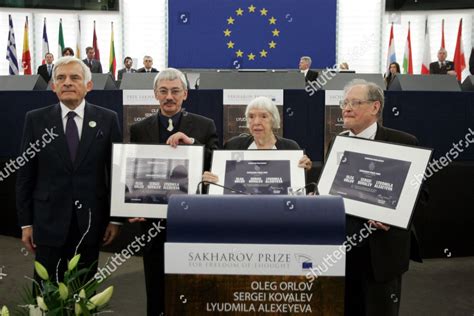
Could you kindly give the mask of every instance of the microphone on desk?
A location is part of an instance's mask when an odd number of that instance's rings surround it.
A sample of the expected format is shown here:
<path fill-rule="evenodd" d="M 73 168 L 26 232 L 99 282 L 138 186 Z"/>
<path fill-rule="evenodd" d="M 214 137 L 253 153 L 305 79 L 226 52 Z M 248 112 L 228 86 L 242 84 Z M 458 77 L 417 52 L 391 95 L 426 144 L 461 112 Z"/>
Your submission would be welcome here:
<path fill-rule="evenodd" d="M 317 184 L 314 182 L 310 182 L 304 186 L 293 191 L 293 195 L 299 195 L 298 192 L 302 192 L 301 191 L 306 189 L 312 185 L 314 186 L 314 190 L 312 191 L 310 191 L 314 193 L 314 195 L 319 195 L 319 193 L 317 189 Z"/>
<path fill-rule="evenodd" d="M 230 188 L 213 182 L 205 181 L 201 181 L 197 184 L 196 193 L 197 194 L 201 194 L 203 184 L 212 185 L 219 187 L 232 192 L 235 193 L 243 195 L 251 195 L 251 194 L 246 192 Z"/>

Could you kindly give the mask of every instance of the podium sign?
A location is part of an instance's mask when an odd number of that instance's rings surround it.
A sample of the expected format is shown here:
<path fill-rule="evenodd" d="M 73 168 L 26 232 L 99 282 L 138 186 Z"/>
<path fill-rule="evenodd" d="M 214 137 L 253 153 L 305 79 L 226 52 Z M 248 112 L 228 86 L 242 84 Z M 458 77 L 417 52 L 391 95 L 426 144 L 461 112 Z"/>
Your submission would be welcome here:
<path fill-rule="evenodd" d="M 130 126 L 150 116 L 155 115 L 159 112 L 159 101 L 155 98 L 153 89 L 145 90 L 123 90 L 123 143 L 130 143 Z"/>
<path fill-rule="evenodd" d="M 166 315 L 258 315 L 262 314 L 281 315 L 343 315 L 344 305 L 344 288 L 345 256 L 341 256 L 329 265 L 324 261 L 327 256 L 343 249 L 345 217 L 342 199 L 334 197 L 274 196 L 174 196 L 169 200 L 167 242 L 165 247 L 166 299 Z M 319 271 L 317 279 L 312 275 L 312 271 Z"/>

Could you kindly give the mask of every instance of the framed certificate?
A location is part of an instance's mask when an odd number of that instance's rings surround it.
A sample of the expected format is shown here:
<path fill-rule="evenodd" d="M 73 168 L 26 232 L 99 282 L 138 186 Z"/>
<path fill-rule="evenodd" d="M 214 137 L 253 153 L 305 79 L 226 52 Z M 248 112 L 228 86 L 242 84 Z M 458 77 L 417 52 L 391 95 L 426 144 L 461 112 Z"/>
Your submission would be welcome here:
<path fill-rule="evenodd" d="M 224 189 L 217 186 L 209 185 L 209 194 L 280 194 L 284 195 L 288 194 L 288 188 L 293 189 L 303 188 L 305 185 L 305 173 L 303 168 L 298 167 L 298 162 L 304 154 L 302 150 L 243 150 L 239 151 L 229 150 L 215 150 L 213 153 L 212 170 L 210 170 L 220 178 L 217 184 L 232 189 L 230 190 Z"/>
<path fill-rule="evenodd" d="M 421 187 L 419 179 L 423 177 L 432 153 L 431 149 L 422 148 L 375 141 L 347 136 L 337 136 L 334 142 L 321 174 L 318 186 L 319 194 L 324 195 L 338 195 L 343 197 L 347 214 L 378 221 L 394 226 L 406 229 L 410 222 L 416 201 Z"/>
<path fill-rule="evenodd" d="M 113 144 L 112 171 L 111 216 L 158 218 L 167 218 L 167 206 L 169 197 L 174 194 L 187 194 L 195 191 L 203 173 L 203 162 L 204 146 L 180 146 L 173 148 L 167 145 L 119 144 Z"/>

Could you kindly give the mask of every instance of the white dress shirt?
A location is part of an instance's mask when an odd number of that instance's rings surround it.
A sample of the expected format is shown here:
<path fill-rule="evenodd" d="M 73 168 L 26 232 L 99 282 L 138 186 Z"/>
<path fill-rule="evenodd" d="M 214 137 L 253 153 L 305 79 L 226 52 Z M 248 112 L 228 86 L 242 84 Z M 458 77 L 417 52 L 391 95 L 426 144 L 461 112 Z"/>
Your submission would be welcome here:
<path fill-rule="evenodd" d="M 253 142 L 249 145 L 248 149 L 252 149 L 253 150 L 258 149 L 257 145 L 256 145 L 255 141 Z M 274 144 L 272 148 L 270 149 L 275 150 L 277 149 L 275 145 Z"/>
<path fill-rule="evenodd" d="M 377 122 L 374 122 L 374 123 L 364 130 L 358 134 L 356 135 L 351 131 L 350 130 L 348 135 L 352 137 L 356 137 L 374 140 L 377 130 Z"/>

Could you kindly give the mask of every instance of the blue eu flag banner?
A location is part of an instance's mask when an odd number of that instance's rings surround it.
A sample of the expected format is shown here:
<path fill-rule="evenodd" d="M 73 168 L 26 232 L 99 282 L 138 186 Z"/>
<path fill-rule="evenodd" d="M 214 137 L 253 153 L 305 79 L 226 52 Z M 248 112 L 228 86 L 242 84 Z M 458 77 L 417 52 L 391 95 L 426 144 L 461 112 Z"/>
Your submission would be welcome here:
<path fill-rule="evenodd" d="M 312 68 L 322 68 L 334 66 L 335 61 L 336 17 L 336 0 L 300 0 L 296 1 L 286 0 L 261 1 L 229 0 L 169 0 L 169 65 L 178 68 L 263 69 L 297 68 L 301 56 L 310 56 L 313 60 Z"/>

